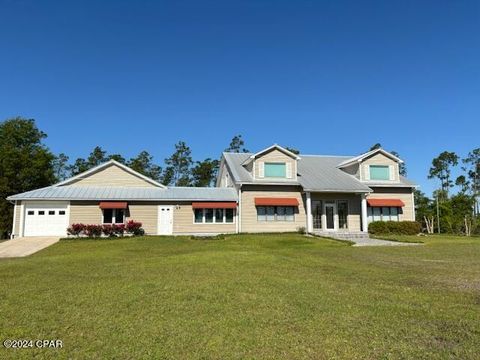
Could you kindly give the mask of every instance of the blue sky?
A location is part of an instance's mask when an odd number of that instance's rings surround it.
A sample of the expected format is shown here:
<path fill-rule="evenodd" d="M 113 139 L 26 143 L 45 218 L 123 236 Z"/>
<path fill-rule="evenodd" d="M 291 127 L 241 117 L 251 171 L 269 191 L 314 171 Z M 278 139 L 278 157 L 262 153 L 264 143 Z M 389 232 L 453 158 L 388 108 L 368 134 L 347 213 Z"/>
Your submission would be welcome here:
<path fill-rule="evenodd" d="M 171 152 L 176 141 L 183 140 L 191 146 L 195 159 L 218 156 L 234 134 L 242 133 L 250 150 L 258 150 L 273 143 L 295 147 L 308 154 L 359 154 L 378 141 L 388 150 L 397 150 L 407 163 L 410 176 L 429 194 L 437 183 L 426 179 L 431 159 L 444 150 L 454 151 L 463 156 L 470 150 L 480 146 L 480 2 L 473 1 L 182 1 L 0 1 L 0 120 L 19 115 L 36 119 L 39 127 L 48 134 L 47 144 L 55 153 L 64 152 L 72 158 L 86 155 L 98 144 L 110 152 L 132 156 L 146 148 L 160 164 Z"/>

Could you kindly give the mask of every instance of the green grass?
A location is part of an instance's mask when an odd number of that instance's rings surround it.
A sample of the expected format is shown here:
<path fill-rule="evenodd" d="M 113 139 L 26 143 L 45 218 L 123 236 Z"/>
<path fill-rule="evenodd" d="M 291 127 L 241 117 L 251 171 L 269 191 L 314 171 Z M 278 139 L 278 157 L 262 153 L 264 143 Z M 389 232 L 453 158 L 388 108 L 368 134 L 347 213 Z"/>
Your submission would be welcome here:
<path fill-rule="evenodd" d="M 0 339 L 62 339 L 65 347 L 59 350 L 6 350 L 0 347 L 0 359 L 39 358 L 107 359 L 176 358 L 185 359 L 278 358 L 347 359 L 478 359 L 480 344 L 480 239 L 460 237 L 425 237 L 423 246 L 401 247 L 353 247 L 340 242 L 291 234 L 275 235 L 231 235 L 223 240 L 193 240 L 188 238 L 150 237 L 114 240 L 63 241 L 28 258 L 0 260 Z"/>

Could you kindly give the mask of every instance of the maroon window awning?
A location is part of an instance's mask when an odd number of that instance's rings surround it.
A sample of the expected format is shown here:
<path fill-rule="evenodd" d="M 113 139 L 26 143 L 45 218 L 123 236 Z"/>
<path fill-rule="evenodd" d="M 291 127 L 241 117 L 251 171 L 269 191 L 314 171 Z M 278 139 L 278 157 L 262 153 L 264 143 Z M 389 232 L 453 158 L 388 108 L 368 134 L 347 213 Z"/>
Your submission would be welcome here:
<path fill-rule="evenodd" d="M 367 199 L 367 202 L 369 206 L 374 207 L 404 207 L 405 205 L 403 201 L 399 199 Z"/>
<path fill-rule="evenodd" d="M 237 206 L 236 202 L 193 202 L 192 204 L 192 208 L 195 209 L 204 209 L 202 208 L 211 209 L 235 209 Z"/>
<path fill-rule="evenodd" d="M 299 203 L 297 198 L 267 198 L 261 197 L 263 198 L 255 198 L 255 205 L 258 206 L 291 206 L 298 207 Z"/>
<path fill-rule="evenodd" d="M 102 209 L 125 209 L 128 207 L 128 203 L 126 202 L 100 202 L 99 207 Z"/>

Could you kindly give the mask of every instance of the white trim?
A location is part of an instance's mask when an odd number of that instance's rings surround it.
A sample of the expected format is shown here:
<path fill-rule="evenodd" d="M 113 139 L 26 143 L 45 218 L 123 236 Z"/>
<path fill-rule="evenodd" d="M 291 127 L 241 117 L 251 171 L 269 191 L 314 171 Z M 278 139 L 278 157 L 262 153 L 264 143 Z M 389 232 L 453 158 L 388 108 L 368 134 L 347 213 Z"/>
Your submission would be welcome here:
<path fill-rule="evenodd" d="M 387 151 L 381 148 L 378 148 L 362 154 L 353 158 L 346 160 L 338 165 L 336 167 L 341 168 L 346 167 L 355 163 L 359 163 L 363 161 L 364 159 L 369 157 L 372 156 L 377 153 L 381 153 L 386 156 L 399 163 L 403 163 L 404 161 Z"/>
<path fill-rule="evenodd" d="M 101 220 L 101 224 L 104 225 L 112 225 L 125 224 L 126 222 L 126 209 L 101 209 L 102 216 Z M 110 223 L 105 223 L 104 220 L 104 211 L 107 210 L 112 210 L 112 222 Z M 117 210 L 123 210 L 123 222 L 119 223 L 116 222 Z"/>
<path fill-rule="evenodd" d="M 307 218 L 307 233 L 309 233 L 313 232 L 313 222 L 312 209 L 311 194 L 310 192 L 306 192 L 306 198 Z"/>
<path fill-rule="evenodd" d="M 10 235 L 10 239 L 13 239 L 15 235 L 15 229 L 17 206 L 17 201 L 15 201 L 14 208 L 13 218 L 12 231 Z"/>
<path fill-rule="evenodd" d="M 275 149 L 280 151 L 284 153 L 290 157 L 296 160 L 300 160 L 302 158 L 297 155 L 277 144 L 274 144 L 254 154 L 250 155 L 248 159 L 242 163 L 242 165 L 246 165 L 247 164 L 258 157 L 259 156 L 265 153 Z"/>
<path fill-rule="evenodd" d="M 241 214 L 242 200 L 242 196 L 241 183 L 238 189 L 238 196 L 237 215 L 237 233 L 240 233 L 241 231 Z"/>
<path fill-rule="evenodd" d="M 19 237 L 23 237 L 24 235 L 24 231 L 25 209 L 25 203 L 26 202 L 22 201 L 20 207 L 20 220 L 19 233 Z"/>
<path fill-rule="evenodd" d="M 412 221 L 416 221 L 416 217 L 415 202 L 414 192 L 412 188 L 411 196 L 412 198 L 412 209 L 413 217 Z"/>
<path fill-rule="evenodd" d="M 61 186 L 69 184 L 72 182 L 83 179 L 87 177 L 91 174 L 108 167 L 108 166 L 115 165 L 126 171 L 131 174 L 140 178 L 152 184 L 162 188 L 167 188 L 164 185 L 130 168 L 129 167 L 114 160 L 109 161 L 94 167 L 84 172 L 65 180 L 53 185 L 54 186 Z"/>
<path fill-rule="evenodd" d="M 364 232 L 368 232 L 368 223 L 367 204 L 366 196 L 367 195 L 363 194 L 361 196 L 361 227 L 362 227 L 361 231 Z"/>

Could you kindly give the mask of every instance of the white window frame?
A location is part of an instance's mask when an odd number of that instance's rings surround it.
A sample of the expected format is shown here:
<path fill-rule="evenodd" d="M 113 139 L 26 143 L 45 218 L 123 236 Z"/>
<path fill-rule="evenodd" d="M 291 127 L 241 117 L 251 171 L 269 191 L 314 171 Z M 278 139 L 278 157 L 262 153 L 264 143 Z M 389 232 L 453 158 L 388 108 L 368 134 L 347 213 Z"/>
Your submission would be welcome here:
<path fill-rule="evenodd" d="M 295 206 L 257 206 L 256 208 L 257 218 L 257 222 L 265 223 L 270 222 L 279 222 L 286 223 L 295 222 Z M 278 208 L 285 208 L 285 212 L 284 215 L 280 215 L 285 218 L 281 220 L 278 219 Z M 259 219 L 258 208 L 265 208 L 265 215 L 261 215 L 261 216 L 265 216 L 265 219 Z M 274 208 L 273 217 L 273 219 L 269 219 L 269 216 L 273 216 L 268 214 L 268 208 Z M 287 214 L 287 208 L 292 208 L 293 210 L 292 218 L 290 219 L 287 217 L 291 216 Z"/>
<path fill-rule="evenodd" d="M 126 209 L 102 209 L 102 224 L 104 225 L 125 224 L 126 220 Z M 110 223 L 105 223 L 104 212 L 104 210 L 112 210 L 112 222 Z M 116 214 L 117 210 L 123 210 L 123 222 L 119 223 L 116 222 Z"/>
<path fill-rule="evenodd" d="M 235 209 L 231 208 L 233 212 L 232 222 L 226 222 L 226 211 L 230 209 L 224 208 L 212 208 L 207 210 L 213 210 L 213 217 L 212 222 L 205 222 L 205 213 L 207 209 L 205 208 L 200 208 L 198 209 L 193 209 L 193 224 L 196 225 L 227 224 L 235 224 L 236 214 L 236 213 Z M 202 222 L 196 222 L 195 213 L 196 210 L 202 210 Z M 222 210 L 222 221 L 217 223 L 216 218 L 216 211 L 218 210 Z"/>

